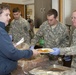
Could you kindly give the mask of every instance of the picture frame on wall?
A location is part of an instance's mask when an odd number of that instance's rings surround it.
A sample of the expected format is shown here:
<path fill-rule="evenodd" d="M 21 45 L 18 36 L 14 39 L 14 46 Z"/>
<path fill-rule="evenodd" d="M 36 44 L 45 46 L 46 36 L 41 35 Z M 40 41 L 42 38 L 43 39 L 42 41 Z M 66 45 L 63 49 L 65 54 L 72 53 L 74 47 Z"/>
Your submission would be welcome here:
<path fill-rule="evenodd" d="M 32 9 L 28 9 L 27 11 L 27 15 L 32 15 Z"/>

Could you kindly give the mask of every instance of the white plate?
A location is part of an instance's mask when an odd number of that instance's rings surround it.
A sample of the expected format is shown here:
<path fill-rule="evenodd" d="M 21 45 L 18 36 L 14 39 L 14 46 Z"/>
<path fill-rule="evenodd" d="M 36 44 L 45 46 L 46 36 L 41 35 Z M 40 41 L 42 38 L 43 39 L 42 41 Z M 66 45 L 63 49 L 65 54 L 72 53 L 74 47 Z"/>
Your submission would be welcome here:
<path fill-rule="evenodd" d="M 47 48 L 40 48 L 35 50 L 38 50 L 39 53 L 48 53 L 53 52 L 53 49 Z"/>

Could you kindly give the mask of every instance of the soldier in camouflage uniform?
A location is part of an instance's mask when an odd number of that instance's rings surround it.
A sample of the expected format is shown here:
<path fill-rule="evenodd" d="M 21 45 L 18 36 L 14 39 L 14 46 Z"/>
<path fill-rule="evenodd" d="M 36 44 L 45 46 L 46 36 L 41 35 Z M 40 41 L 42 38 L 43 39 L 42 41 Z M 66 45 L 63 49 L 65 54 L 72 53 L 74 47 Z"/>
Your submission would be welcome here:
<path fill-rule="evenodd" d="M 73 28 L 74 26 L 75 28 L 74 32 L 73 30 L 72 39 L 71 46 L 70 47 L 60 48 L 54 48 L 53 47 L 54 51 L 53 53 L 50 53 L 54 55 L 55 53 L 57 55 L 59 52 L 60 50 L 60 55 L 73 55 L 72 68 L 73 66 L 76 70 L 76 10 L 75 10 L 72 15 Z"/>
<path fill-rule="evenodd" d="M 47 16 L 47 21 L 46 21 L 43 23 L 42 24 L 39 29 L 38 31 L 32 40 L 31 43 L 32 46 L 36 45 L 36 44 L 42 36 L 44 40 L 44 44 L 43 47 L 49 48 L 58 47 L 63 47 L 68 46 L 68 40 L 67 39 L 68 35 L 68 31 L 66 26 L 61 24 L 61 23 L 57 21 L 58 14 L 56 10 L 54 9 L 52 9 L 48 11 Z"/>
<path fill-rule="evenodd" d="M 13 10 L 13 14 L 14 18 L 11 23 L 10 25 L 11 27 L 9 33 L 10 34 L 11 34 L 13 38 L 13 42 L 15 43 L 19 41 L 23 36 L 25 40 L 25 43 L 30 44 L 30 38 L 29 34 L 30 26 L 28 22 L 27 23 L 27 19 L 26 21 L 25 19 L 21 17 L 21 13 L 19 9 L 20 8 L 14 8 Z"/>

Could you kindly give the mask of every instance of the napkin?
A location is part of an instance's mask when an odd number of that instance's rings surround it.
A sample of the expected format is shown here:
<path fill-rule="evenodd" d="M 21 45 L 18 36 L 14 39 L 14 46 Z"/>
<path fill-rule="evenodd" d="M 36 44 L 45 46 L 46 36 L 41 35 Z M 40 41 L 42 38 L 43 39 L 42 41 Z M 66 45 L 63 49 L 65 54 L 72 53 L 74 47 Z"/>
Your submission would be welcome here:
<path fill-rule="evenodd" d="M 21 40 L 16 43 L 15 46 L 17 46 L 23 43 L 24 41 L 24 37 L 22 37 Z"/>

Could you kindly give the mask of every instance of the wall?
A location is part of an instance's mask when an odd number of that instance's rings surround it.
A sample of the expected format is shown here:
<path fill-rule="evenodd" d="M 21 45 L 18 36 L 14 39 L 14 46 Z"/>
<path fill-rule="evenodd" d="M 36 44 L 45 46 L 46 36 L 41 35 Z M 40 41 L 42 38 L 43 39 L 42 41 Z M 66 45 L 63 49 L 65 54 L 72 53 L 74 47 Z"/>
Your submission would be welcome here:
<path fill-rule="evenodd" d="M 27 10 L 31 9 L 32 10 L 31 14 L 30 14 L 26 16 L 30 16 L 30 18 L 34 20 L 34 5 L 32 3 L 31 5 L 27 5 Z"/>
<path fill-rule="evenodd" d="M 22 0 L 0 0 L 0 3 L 4 2 L 11 3 L 23 4 L 24 4 Z"/>
<path fill-rule="evenodd" d="M 64 7 L 65 11 L 64 9 L 64 13 L 65 19 L 64 17 L 65 24 L 71 24 L 71 13 L 72 11 L 71 0 L 65 0 L 64 3 L 65 4 Z M 74 0 L 72 0 L 72 1 L 73 1 Z"/>
<path fill-rule="evenodd" d="M 52 0 L 52 8 L 56 9 L 58 12 L 59 8 L 58 10 L 58 4 L 59 0 Z"/>
<path fill-rule="evenodd" d="M 59 15 L 59 0 L 52 0 L 52 8 L 57 10 Z M 58 19 L 59 19 L 59 18 L 58 17 Z"/>
<path fill-rule="evenodd" d="M 34 0 L 23 0 L 23 1 L 25 5 L 28 4 L 34 4 Z"/>
<path fill-rule="evenodd" d="M 34 0 L 0 0 L 0 3 L 4 2 L 11 3 L 22 4 L 30 4 L 34 3 Z"/>

